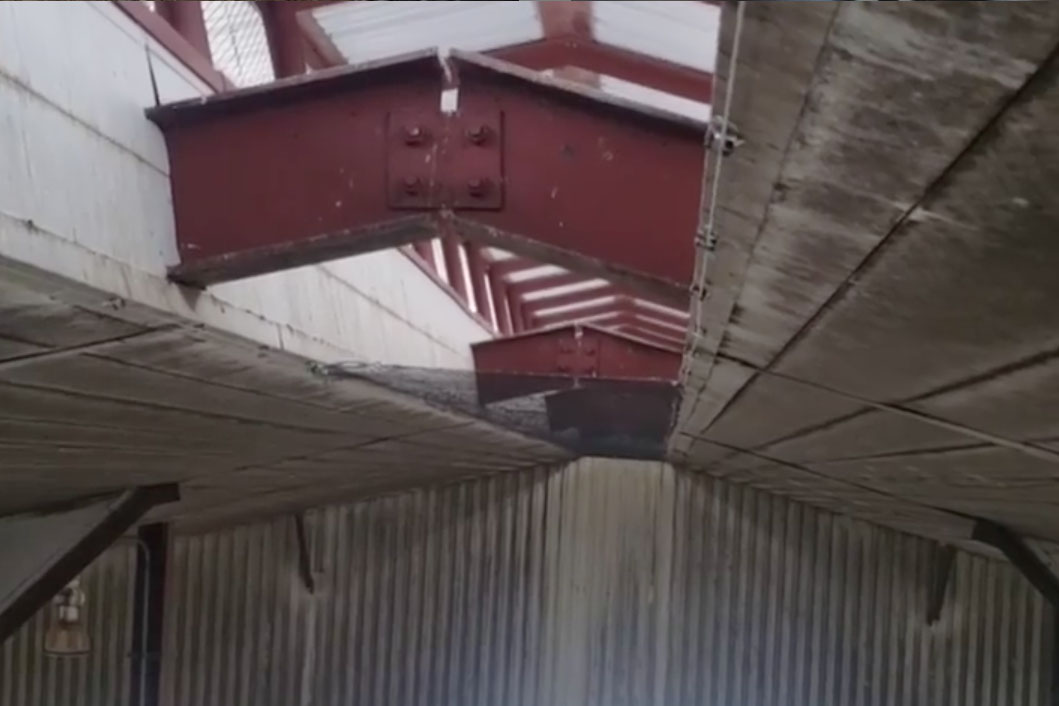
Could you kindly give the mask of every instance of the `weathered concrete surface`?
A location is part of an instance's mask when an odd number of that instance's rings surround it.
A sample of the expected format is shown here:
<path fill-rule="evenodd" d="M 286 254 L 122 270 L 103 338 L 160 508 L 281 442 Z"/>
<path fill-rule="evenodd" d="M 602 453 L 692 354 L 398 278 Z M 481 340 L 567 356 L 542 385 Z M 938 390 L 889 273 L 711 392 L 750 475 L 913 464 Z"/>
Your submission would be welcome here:
<path fill-rule="evenodd" d="M 183 501 L 160 509 L 154 516 L 198 525 L 280 512 L 335 500 L 549 463 L 568 457 L 562 450 L 467 416 L 448 412 L 366 382 L 326 379 L 314 374 L 306 360 L 110 299 L 106 295 L 0 261 L 0 515 L 143 484 L 181 482 Z"/>
<path fill-rule="evenodd" d="M 846 510 L 861 515 L 889 511 L 937 513 L 917 530 L 944 536 L 963 524 L 946 511 L 986 516 L 1040 537 L 1059 538 L 1058 486 L 1059 338 L 1059 207 L 1053 193 L 1059 181 L 1059 6 L 1043 3 L 837 3 L 747 3 L 730 115 L 747 143 L 723 164 L 715 214 L 718 250 L 700 264 L 709 293 L 697 317 L 702 330 L 685 367 L 686 398 L 670 449 L 674 459 L 727 476 L 737 467 L 741 479 L 789 492 L 808 501 L 834 505 L 838 486 L 851 495 Z M 726 7 L 722 45 L 730 54 L 736 9 Z M 721 57 L 717 113 L 722 115 L 729 57 Z M 729 448 L 728 457 L 698 451 L 703 441 Z M 887 498 L 874 508 L 859 505 L 868 492 Z M 782 44 L 776 35 L 787 26 L 795 29 Z M 760 468 L 739 458 L 761 459 Z M 763 112 L 760 101 L 778 103 Z"/>

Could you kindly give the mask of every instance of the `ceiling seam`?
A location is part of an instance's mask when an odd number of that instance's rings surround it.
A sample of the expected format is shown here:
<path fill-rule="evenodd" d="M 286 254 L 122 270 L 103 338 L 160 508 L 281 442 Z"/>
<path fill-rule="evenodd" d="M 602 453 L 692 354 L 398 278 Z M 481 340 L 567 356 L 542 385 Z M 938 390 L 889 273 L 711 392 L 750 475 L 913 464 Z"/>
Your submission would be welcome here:
<path fill-rule="evenodd" d="M 1017 89 L 1009 94 L 999 107 L 974 134 L 968 142 L 926 187 L 923 192 L 904 212 L 855 268 L 835 289 L 827 299 L 783 346 L 765 367 L 751 366 L 755 372 L 727 401 L 704 429 L 709 429 L 756 380 L 762 372 L 770 373 L 794 347 L 804 339 L 821 319 L 854 287 L 858 278 L 872 266 L 901 233 L 913 214 L 936 192 L 945 187 L 950 174 L 982 144 L 993 136 L 1006 115 L 1025 98 L 1059 61 L 1059 42 L 1057 42 L 1042 61 L 1027 77 Z M 846 396 L 853 401 L 858 398 L 823 386 L 818 386 L 822 389 Z M 927 415 L 909 410 L 902 410 L 903 413 L 920 416 L 942 422 Z M 861 401 L 866 404 L 886 409 L 887 405 L 881 403 Z M 716 352 L 715 359 L 726 359 L 744 363 Z M 806 384 L 813 384 L 788 376 L 781 377 Z M 1049 453 L 1049 457 L 1059 461 L 1059 453 Z"/>
<path fill-rule="evenodd" d="M 838 7 L 832 13 L 819 50 L 813 63 L 814 70 L 799 107 L 797 120 L 787 139 L 775 176 L 763 217 L 755 231 L 753 242 L 749 246 L 747 258 L 739 284 L 739 292 L 744 288 L 746 274 L 769 217 L 777 188 L 777 183 L 787 164 L 798 132 L 797 128 L 809 107 L 811 94 L 818 81 L 819 70 L 827 53 L 828 44 L 838 16 Z M 721 338 L 717 342 L 717 350 L 708 352 L 712 359 L 703 384 L 695 393 L 700 393 L 707 389 L 724 337 L 723 333 L 730 325 L 737 298 L 733 297 L 731 307 L 724 315 Z M 700 309 L 698 317 L 694 304 L 689 313 L 689 327 L 693 327 L 688 355 L 688 360 L 696 358 L 697 333 L 705 329 Z M 700 306 L 709 293 L 709 264 L 715 261 L 708 250 L 704 251 L 700 245 L 699 251 L 706 263 L 702 266 L 707 269 L 703 276 L 707 286 L 700 291 L 691 290 Z M 731 396 L 703 429 L 708 429 L 741 394 L 748 382 Z M 699 227 L 706 228 L 709 222 L 709 216 L 718 206 L 712 203 L 705 209 Z M 687 417 L 692 418 L 697 410 L 702 394 L 697 394 Z M 681 372 L 681 380 L 686 384 L 690 370 L 686 363 Z M 703 188 L 704 203 L 709 191 L 709 179 L 704 179 Z M 709 163 L 704 165 L 704 175 L 709 176 Z M 724 76 L 725 84 L 734 78 L 728 74 Z M 726 114 L 733 108 L 727 104 L 724 108 Z M 733 66 L 730 73 L 737 71 L 739 67 Z M 720 155 L 719 160 L 723 162 L 724 156 Z"/>
<path fill-rule="evenodd" d="M 734 445 L 714 442 L 718 446 L 787 468 L 799 471 L 815 478 L 822 479 L 865 492 L 884 497 L 897 503 L 932 511 L 949 516 L 955 519 L 965 520 L 966 516 L 956 511 L 938 507 L 915 500 L 908 499 L 871 486 L 865 485 L 817 471 L 801 464 L 772 457 L 753 450 L 743 449 Z M 748 480 L 730 481 L 727 476 L 718 475 L 709 470 L 716 467 L 716 463 L 697 470 L 725 481 L 755 486 L 755 482 Z M 767 492 L 777 495 L 790 495 L 773 489 L 767 489 Z M 753 473 L 755 468 L 738 470 Z M 812 501 L 801 501 L 813 505 Z M 687 468 L 687 464 L 680 464 Z"/>
<path fill-rule="evenodd" d="M 1059 452 L 1001 436 L 950 421 L 913 409 L 904 407 L 899 404 L 877 402 L 844 392 L 824 385 L 756 366 L 731 356 L 717 356 L 723 360 L 754 370 L 754 379 L 761 375 L 765 375 L 792 382 L 798 383 L 810 388 L 828 393 L 845 400 L 878 410 L 916 419 L 928 424 L 984 441 L 993 445 L 1021 452 L 1030 456 L 1055 463 L 1059 463 Z"/>

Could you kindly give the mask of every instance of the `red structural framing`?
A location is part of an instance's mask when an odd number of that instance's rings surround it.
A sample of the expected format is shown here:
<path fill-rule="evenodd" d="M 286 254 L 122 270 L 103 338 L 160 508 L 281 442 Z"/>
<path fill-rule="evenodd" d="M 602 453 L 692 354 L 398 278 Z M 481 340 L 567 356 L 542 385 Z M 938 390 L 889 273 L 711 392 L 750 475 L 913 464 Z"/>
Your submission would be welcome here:
<path fill-rule="evenodd" d="M 214 90 L 219 92 L 230 89 L 234 86 L 223 74 L 214 68 L 208 55 L 194 45 L 163 17 L 154 12 L 145 4 L 139 0 L 112 0 L 114 4 L 135 22 L 154 39 Z M 173 4 L 182 4 L 180 1 Z"/>
<path fill-rule="evenodd" d="M 447 281 L 463 301 L 468 302 L 470 301 L 467 289 L 461 252 L 462 246 L 458 239 L 452 236 L 442 238 L 441 242 Z"/>
<path fill-rule="evenodd" d="M 639 53 L 594 41 L 592 34 L 594 15 L 591 2 L 560 4 L 545 1 L 535 3 L 545 37 L 541 40 L 499 49 L 489 52 L 492 56 L 536 70 L 558 69 L 573 67 L 600 75 L 610 76 L 701 102 L 711 102 L 713 79 L 712 74 Z M 310 16 L 313 9 L 335 3 L 324 0 L 320 2 L 272 2 L 267 4 L 278 6 L 280 12 L 296 15 L 297 21 L 311 46 L 332 66 L 346 63 L 345 59 Z"/>
<path fill-rule="evenodd" d="M 152 109 L 149 114 L 163 128 L 169 150 L 181 265 L 172 272 L 177 281 L 202 285 L 432 238 L 446 228 L 464 238 L 607 279 L 684 307 L 691 275 L 704 151 L 704 125 L 550 81 L 536 73 L 491 58 L 453 52 L 460 88 L 460 109 L 454 116 L 439 113 L 437 105 L 443 78 L 436 58 L 424 55 L 362 67 L 326 71 L 220 97 Z"/>
<path fill-rule="evenodd" d="M 492 323 L 479 315 L 470 307 L 468 302 L 460 297 L 453 287 L 449 285 L 438 271 L 435 264 L 429 263 L 421 257 L 413 246 L 404 246 L 399 250 L 418 268 L 448 297 L 459 306 L 473 319 L 487 329 L 492 329 Z"/>
<path fill-rule="evenodd" d="M 523 335 L 497 339 L 472 345 L 476 372 L 480 375 L 508 374 L 597 378 L 612 380 L 673 380 L 678 376 L 682 356 L 669 347 L 662 347 L 590 325 L 575 324 L 567 326 L 530 332 Z"/>
<path fill-rule="evenodd" d="M 591 37 L 594 20 L 593 4 L 589 2 L 558 3 L 552 2 L 536 2 L 535 7 L 543 31 L 546 37 L 565 36 L 572 36 Z"/>
<path fill-rule="evenodd" d="M 629 291 L 612 285 L 602 285 L 589 289 L 580 289 L 576 291 L 529 300 L 524 300 L 527 311 L 531 316 L 543 310 L 560 307 L 564 307 L 607 297 L 617 297 L 627 295 Z"/>
<path fill-rule="evenodd" d="M 494 310 L 496 318 L 496 325 L 499 332 L 503 335 L 510 335 L 512 332 L 512 325 L 508 302 L 508 288 L 501 277 L 497 276 L 490 267 L 487 275 L 494 305 Z"/>
<path fill-rule="evenodd" d="M 212 58 L 202 4 L 199 0 L 184 0 L 180 1 L 166 0 L 161 0 L 155 3 L 155 12 L 172 25 L 174 29 L 208 60 L 212 63 Z"/>
<path fill-rule="evenodd" d="M 653 322 L 645 320 L 640 316 L 632 312 L 625 311 L 620 313 L 611 323 L 615 326 L 629 326 L 634 327 L 642 331 L 648 332 L 664 338 L 671 338 L 675 341 L 684 341 L 685 335 L 683 331 L 666 326 L 663 326 Z"/>
<path fill-rule="evenodd" d="M 639 329 L 632 325 L 622 324 L 617 325 L 609 325 L 606 327 L 618 332 L 635 337 L 640 338 L 646 341 L 675 350 L 680 350 L 682 343 L 681 339 L 665 336 L 659 336 L 650 332 Z"/>
<path fill-rule="evenodd" d="M 437 266 L 433 242 L 429 240 L 425 240 L 416 242 L 413 247 L 418 256 L 429 265 L 436 270 Z"/>
<path fill-rule="evenodd" d="M 678 314 L 674 312 L 666 312 L 645 306 L 639 302 L 634 301 L 631 308 L 637 315 L 647 319 L 652 319 L 662 323 L 668 323 L 681 329 L 685 329 L 688 324 L 688 316 L 685 314 Z"/>
<path fill-rule="evenodd" d="M 512 320 L 512 326 L 513 332 L 517 334 L 526 331 L 528 327 L 522 306 L 520 302 L 512 297 L 509 291 L 508 300 L 508 306 Z"/>
<path fill-rule="evenodd" d="M 627 310 L 629 306 L 628 302 L 619 299 L 566 311 L 531 315 L 531 320 L 534 326 L 550 326 L 582 320 L 606 314 L 619 313 Z"/>
<path fill-rule="evenodd" d="M 510 284 L 515 295 L 523 298 L 532 293 L 583 283 L 592 280 L 581 274 L 565 272 L 526 280 Z"/>
<path fill-rule="evenodd" d="M 508 258 L 510 259 L 496 261 L 493 265 L 494 271 L 500 276 L 506 277 L 513 274 L 539 268 L 546 264 L 537 260 L 521 257 Z"/>
<path fill-rule="evenodd" d="M 468 266 L 468 274 L 471 282 L 475 305 L 477 312 L 487 320 L 496 322 L 496 318 L 491 309 L 487 284 L 485 263 L 480 248 L 470 244 L 464 244 L 464 250 L 466 254 Z M 500 328 L 497 323 L 496 328 Z"/>

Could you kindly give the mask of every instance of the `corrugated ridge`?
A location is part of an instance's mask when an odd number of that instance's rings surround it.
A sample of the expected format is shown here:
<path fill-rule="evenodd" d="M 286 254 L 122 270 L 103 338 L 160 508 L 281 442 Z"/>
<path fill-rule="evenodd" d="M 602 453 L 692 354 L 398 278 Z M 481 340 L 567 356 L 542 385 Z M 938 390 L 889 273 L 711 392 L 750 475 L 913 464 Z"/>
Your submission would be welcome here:
<path fill-rule="evenodd" d="M 81 574 L 82 588 L 86 595 L 86 622 L 93 649 L 87 656 L 61 658 L 45 655 L 43 648 L 45 634 L 50 620 L 50 610 L 46 607 L 13 636 L 0 645 L 0 706 L 118 706 L 128 703 L 133 595 L 136 548 L 121 543 L 104 554 Z"/>
<path fill-rule="evenodd" d="M 295 538 L 291 519 L 177 540 L 172 564 L 164 687 L 171 706 L 308 705 L 434 706 L 672 704 L 770 706 L 1044 705 L 1052 646 L 1050 610 L 1022 578 L 1004 563 L 959 553 L 942 617 L 931 627 L 924 620 L 930 572 L 937 544 L 840 517 L 755 490 L 673 470 L 655 463 L 583 460 L 564 469 L 528 471 L 320 510 L 308 515 L 318 592 L 309 596 L 298 576 Z"/>

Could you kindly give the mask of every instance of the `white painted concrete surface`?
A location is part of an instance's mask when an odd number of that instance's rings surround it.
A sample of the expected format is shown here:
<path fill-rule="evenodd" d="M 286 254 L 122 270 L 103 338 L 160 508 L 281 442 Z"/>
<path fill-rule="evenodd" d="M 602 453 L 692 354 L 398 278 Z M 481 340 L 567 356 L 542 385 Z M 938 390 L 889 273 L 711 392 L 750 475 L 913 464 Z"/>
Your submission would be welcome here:
<path fill-rule="evenodd" d="M 165 145 L 160 132 L 142 114 L 155 100 L 151 69 L 162 103 L 201 95 L 207 88 L 110 2 L 0 2 L 0 260 L 44 269 L 113 296 L 311 358 L 328 361 L 349 360 L 458 368 L 470 368 L 469 344 L 491 334 L 401 252 L 389 251 L 217 286 L 203 293 L 184 290 L 165 281 L 165 269 L 177 261 Z"/>

